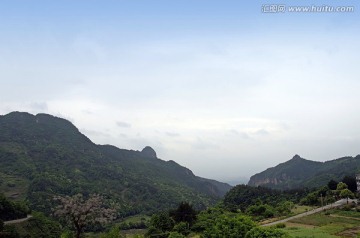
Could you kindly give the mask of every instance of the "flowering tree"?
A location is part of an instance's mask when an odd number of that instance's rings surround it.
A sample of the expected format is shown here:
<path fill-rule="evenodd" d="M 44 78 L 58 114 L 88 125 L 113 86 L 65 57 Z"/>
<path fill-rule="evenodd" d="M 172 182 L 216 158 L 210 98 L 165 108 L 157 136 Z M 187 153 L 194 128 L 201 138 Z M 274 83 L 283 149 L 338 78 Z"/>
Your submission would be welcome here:
<path fill-rule="evenodd" d="M 76 237 L 79 238 L 85 227 L 92 224 L 97 223 L 105 223 L 110 221 L 114 219 L 115 209 L 105 208 L 103 203 L 103 199 L 100 195 L 96 194 L 91 194 L 88 199 L 84 199 L 84 198 L 80 193 L 71 197 L 69 196 L 62 197 L 57 195 L 54 199 L 60 203 L 55 209 L 54 215 L 61 217 L 64 217 L 66 221 L 70 223 L 76 230 Z"/>

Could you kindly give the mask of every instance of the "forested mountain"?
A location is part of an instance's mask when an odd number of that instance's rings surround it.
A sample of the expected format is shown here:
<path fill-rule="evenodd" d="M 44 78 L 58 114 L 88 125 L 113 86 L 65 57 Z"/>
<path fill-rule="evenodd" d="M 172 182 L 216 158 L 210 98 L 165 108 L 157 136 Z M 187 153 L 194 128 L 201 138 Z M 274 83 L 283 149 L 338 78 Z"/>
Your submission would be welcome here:
<path fill-rule="evenodd" d="M 73 124 L 66 120 L 45 114 L 32 115 L 28 113 L 13 112 L 0 117 L 0 191 L 12 199 L 28 199 L 31 208 L 49 214 L 54 202 L 52 198 L 56 195 L 72 195 L 78 193 L 86 194 L 97 193 L 102 194 L 110 202 L 116 205 L 122 216 L 150 212 L 175 206 L 182 201 L 189 201 L 197 207 L 203 207 L 213 203 L 225 194 L 232 187 L 227 184 L 195 176 L 192 171 L 172 161 L 165 161 L 157 158 L 155 151 L 150 147 L 145 147 L 143 151 L 124 150 L 110 145 L 96 145 L 78 130 Z"/>
<path fill-rule="evenodd" d="M 319 162 L 303 159 L 299 155 L 295 155 L 292 159 L 254 175 L 250 179 L 248 185 L 253 186 L 263 186 L 281 189 L 290 189 L 306 187 L 311 188 L 326 185 L 331 180 L 341 181 L 342 178 L 346 176 L 354 176 L 360 172 L 360 155 L 353 157 L 345 157 L 324 162 Z"/>

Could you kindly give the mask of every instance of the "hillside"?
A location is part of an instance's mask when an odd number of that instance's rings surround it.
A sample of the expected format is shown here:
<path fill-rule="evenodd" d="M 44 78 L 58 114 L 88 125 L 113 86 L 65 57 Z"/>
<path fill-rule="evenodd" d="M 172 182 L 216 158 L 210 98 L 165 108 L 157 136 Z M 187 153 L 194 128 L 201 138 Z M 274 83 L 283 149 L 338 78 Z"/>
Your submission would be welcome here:
<path fill-rule="evenodd" d="M 331 179 L 339 181 L 345 176 L 353 176 L 360 172 L 360 155 L 353 157 L 345 157 L 324 162 L 319 162 L 303 159 L 299 155 L 295 155 L 292 159 L 288 161 L 271 168 L 269 168 L 262 172 L 254 175 L 250 179 L 248 185 L 253 186 L 263 186 L 281 189 L 290 189 L 306 187 L 310 188 L 313 187 L 318 187 L 327 184 Z"/>
<path fill-rule="evenodd" d="M 192 202 L 196 207 L 203 207 L 214 203 L 232 187 L 227 184 L 195 176 L 192 171 L 172 161 L 165 161 L 157 158 L 156 153 L 151 147 L 145 147 L 143 151 L 124 150 L 110 145 L 96 145 L 84 135 L 72 124 L 66 120 L 45 114 L 32 115 L 27 113 L 14 112 L 0 117 L 0 191 L 13 200 L 26 199 L 30 202 L 31 208 L 49 214 L 53 205 L 53 195 L 63 195 L 99 193 L 103 195 L 111 202 L 117 205 L 121 216 L 142 213 L 147 213 L 175 206 L 182 201 Z"/>

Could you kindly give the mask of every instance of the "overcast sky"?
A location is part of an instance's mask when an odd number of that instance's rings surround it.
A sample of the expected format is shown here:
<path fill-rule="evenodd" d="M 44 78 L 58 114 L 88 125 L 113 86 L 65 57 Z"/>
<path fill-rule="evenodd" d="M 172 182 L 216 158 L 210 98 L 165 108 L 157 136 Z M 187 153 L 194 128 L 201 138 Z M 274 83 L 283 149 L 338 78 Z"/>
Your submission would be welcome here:
<path fill-rule="evenodd" d="M 14 111 L 26 111 L 32 113 L 48 113 L 68 119 L 93 141 L 99 144 L 112 144 L 121 148 L 139 150 L 148 145 L 154 148 L 161 159 L 175 161 L 191 169 L 197 175 L 227 181 L 249 176 L 290 159 L 296 154 L 308 159 L 321 161 L 360 154 L 360 7 L 358 1 L 250 1 L 170 0 L 64 1 L 5 1 L 0 2 L 0 115 Z M 261 13 L 262 6 L 269 3 L 276 4 L 281 2 L 287 5 L 354 6 L 355 10 L 351 13 Z"/>

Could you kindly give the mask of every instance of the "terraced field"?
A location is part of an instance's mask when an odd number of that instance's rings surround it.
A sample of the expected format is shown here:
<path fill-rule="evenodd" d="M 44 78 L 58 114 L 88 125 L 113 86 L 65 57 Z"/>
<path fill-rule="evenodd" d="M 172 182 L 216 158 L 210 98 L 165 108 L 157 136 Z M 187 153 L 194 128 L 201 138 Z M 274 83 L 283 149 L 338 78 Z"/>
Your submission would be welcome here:
<path fill-rule="evenodd" d="M 292 220 L 286 224 L 285 230 L 294 238 L 317 238 L 356 237 L 360 234 L 360 212 L 354 211 L 333 210 L 315 214 L 300 218 Z"/>

